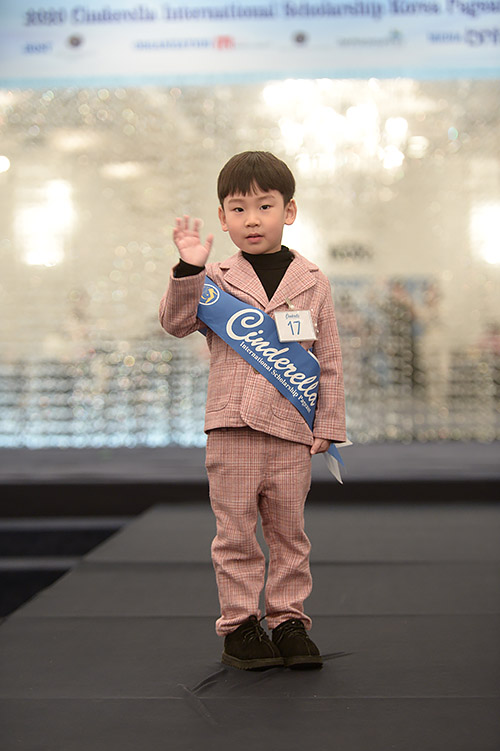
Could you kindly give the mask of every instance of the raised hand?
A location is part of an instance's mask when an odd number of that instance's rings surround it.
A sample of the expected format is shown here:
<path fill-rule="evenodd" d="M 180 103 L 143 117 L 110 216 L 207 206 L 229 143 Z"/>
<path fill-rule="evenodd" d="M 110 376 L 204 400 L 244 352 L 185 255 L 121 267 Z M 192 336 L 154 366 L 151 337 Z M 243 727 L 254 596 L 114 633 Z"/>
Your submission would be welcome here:
<path fill-rule="evenodd" d="M 201 223 L 201 219 L 194 219 L 193 228 L 190 230 L 190 218 L 187 214 L 182 218 L 176 218 L 176 225 L 173 231 L 173 240 L 179 252 L 180 257 L 186 262 L 196 266 L 204 267 L 210 253 L 213 242 L 213 234 L 208 235 L 204 245 L 202 244 L 199 233 Z"/>

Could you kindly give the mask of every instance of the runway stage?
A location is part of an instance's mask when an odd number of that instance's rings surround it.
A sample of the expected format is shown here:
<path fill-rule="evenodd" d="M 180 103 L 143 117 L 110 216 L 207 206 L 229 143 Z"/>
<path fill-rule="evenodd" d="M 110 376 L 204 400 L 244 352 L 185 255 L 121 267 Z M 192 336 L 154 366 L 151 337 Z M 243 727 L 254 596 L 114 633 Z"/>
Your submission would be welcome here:
<path fill-rule="evenodd" d="M 171 446 L 162 448 L 30 449 L 0 449 L 0 487 L 2 495 L 0 518 L 67 516 L 123 516 L 140 514 L 155 504 L 194 501 L 206 503 L 208 494 L 204 448 Z M 439 502 L 498 502 L 500 481 L 500 442 L 496 441 L 488 444 L 459 442 L 358 444 L 342 450 L 345 466 L 342 473 L 346 483 L 341 487 L 333 480 L 321 455 L 313 457 L 311 490 L 308 499 L 309 503 L 360 503 L 387 502 L 404 503 Z"/>
<path fill-rule="evenodd" d="M 477 497 L 467 504 L 313 504 L 307 507 L 307 529 L 313 544 L 312 566 L 315 585 L 307 609 L 314 619 L 313 634 L 325 657 L 324 670 L 307 673 L 280 669 L 250 674 L 220 665 L 221 640 L 213 632 L 218 611 L 215 584 L 208 553 L 215 526 L 208 504 L 155 505 L 87 555 L 76 568 L 7 618 L 0 627 L 0 746 L 3 751 L 182 751 L 226 749 L 372 751 L 496 751 L 500 750 L 500 507 Z"/>

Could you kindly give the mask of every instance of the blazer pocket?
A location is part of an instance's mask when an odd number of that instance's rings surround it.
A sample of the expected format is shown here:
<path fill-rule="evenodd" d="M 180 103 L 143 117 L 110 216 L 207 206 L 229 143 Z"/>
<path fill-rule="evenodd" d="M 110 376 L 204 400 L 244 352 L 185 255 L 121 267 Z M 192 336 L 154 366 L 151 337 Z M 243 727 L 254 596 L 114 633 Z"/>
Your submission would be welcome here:
<path fill-rule="evenodd" d="M 232 378 L 228 378 L 228 374 L 227 351 L 225 349 L 218 353 L 217 357 L 210 365 L 208 382 L 206 411 L 207 413 L 222 410 L 227 406 L 231 394 Z"/>
<path fill-rule="evenodd" d="M 272 404 L 272 411 L 275 417 L 281 421 L 285 421 L 293 423 L 302 424 L 306 426 L 304 419 L 296 408 L 282 395 L 278 391 L 278 400 Z"/>

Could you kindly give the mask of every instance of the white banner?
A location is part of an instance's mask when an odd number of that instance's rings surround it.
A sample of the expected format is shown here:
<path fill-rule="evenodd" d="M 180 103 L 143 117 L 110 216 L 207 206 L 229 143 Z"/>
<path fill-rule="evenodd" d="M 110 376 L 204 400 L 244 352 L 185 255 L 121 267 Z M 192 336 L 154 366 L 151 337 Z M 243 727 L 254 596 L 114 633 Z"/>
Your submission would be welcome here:
<path fill-rule="evenodd" d="M 136 3 L 131 0 L 81 3 L 56 0 L 50 5 L 36 5 L 20 0 L 2 0 L 0 11 L 0 87 L 36 87 L 77 85 L 212 84 L 288 78 L 334 77 L 339 78 L 399 77 L 406 76 L 422 79 L 500 77 L 500 0 L 340 0 L 279 2 L 198 0 Z"/>

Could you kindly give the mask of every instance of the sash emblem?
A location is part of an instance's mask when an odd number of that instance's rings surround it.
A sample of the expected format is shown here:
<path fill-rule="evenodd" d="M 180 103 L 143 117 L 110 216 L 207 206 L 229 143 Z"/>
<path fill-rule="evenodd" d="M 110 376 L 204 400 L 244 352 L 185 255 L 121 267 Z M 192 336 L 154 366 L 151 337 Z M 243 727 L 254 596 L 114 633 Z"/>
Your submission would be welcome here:
<path fill-rule="evenodd" d="M 217 302 L 220 296 L 220 290 L 216 285 L 205 282 L 202 294 L 200 299 L 199 304 L 205 306 L 211 305 Z"/>

